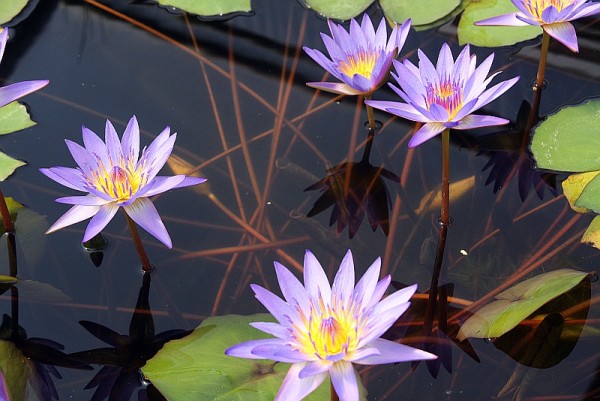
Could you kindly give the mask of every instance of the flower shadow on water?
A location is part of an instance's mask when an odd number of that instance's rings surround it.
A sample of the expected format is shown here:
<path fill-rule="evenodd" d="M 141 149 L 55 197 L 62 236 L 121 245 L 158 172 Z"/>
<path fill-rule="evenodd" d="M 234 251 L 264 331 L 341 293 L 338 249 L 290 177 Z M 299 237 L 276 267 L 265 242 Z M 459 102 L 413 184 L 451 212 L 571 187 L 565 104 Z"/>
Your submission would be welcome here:
<path fill-rule="evenodd" d="M 481 170 L 484 171 L 489 170 L 485 185 L 493 184 L 493 192 L 496 193 L 506 186 L 516 175 L 518 179 L 518 189 L 521 200 L 525 200 L 533 188 L 538 198 L 543 199 L 546 188 L 555 196 L 558 194 L 557 187 L 556 174 L 536 169 L 529 150 L 530 131 L 526 128 L 532 112 L 530 104 L 526 101 L 522 101 L 516 120 L 507 128 L 494 133 L 475 137 L 461 138 L 461 142 L 465 142 L 478 151 L 477 155 L 490 157 L 488 161 Z M 538 120 L 537 115 L 534 120 Z"/>
<path fill-rule="evenodd" d="M 391 197 L 384 178 L 400 184 L 401 180 L 399 176 L 381 166 L 374 166 L 369 161 L 375 131 L 369 129 L 363 156 L 359 162 L 344 162 L 327 170 L 329 175 L 308 187 L 303 191 L 321 190 L 321 194 L 307 214 L 307 217 L 312 217 L 333 206 L 329 222 L 330 227 L 337 223 L 337 232 L 341 233 L 347 225 L 350 240 L 355 236 L 366 214 L 373 232 L 380 226 L 387 237 L 390 230 L 389 211 L 391 207 Z"/>
<path fill-rule="evenodd" d="M 129 400 L 136 389 L 142 389 L 138 393 L 138 400 L 164 400 L 163 396 L 150 384 L 145 381 L 141 372 L 140 368 L 161 349 L 166 342 L 184 337 L 189 331 L 181 329 L 168 330 L 155 335 L 153 318 L 148 298 L 151 280 L 149 272 L 143 275 L 143 284 L 140 289 L 134 313 L 131 320 L 128 335 L 122 335 L 105 326 L 89 321 L 79 321 L 82 326 L 95 337 L 112 346 L 100 348 L 69 354 L 74 359 L 86 363 L 104 365 L 88 383 L 86 389 L 96 388 L 90 401 L 98 401 L 106 399 L 110 401 L 124 401 Z"/>
<path fill-rule="evenodd" d="M 389 234 L 389 211 L 391 203 L 390 195 L 384 178 L 400 183 L 400 177 L 385 168 L 371 165 L 366 159 L 359 162 L 346 162 L 329 169 L 326 177 L 304 190 L 322 190 L 321 194 L 307 214 L 308 217 L 312 217 L 333 206 L 329 223 L 330 227 L 337 223 L 337 233 L 342 232 L 347 225 L 349 238 L 353 238 L 357 232 L 366 214 L 373 232 L 380 226 L 385 234 Z"/>

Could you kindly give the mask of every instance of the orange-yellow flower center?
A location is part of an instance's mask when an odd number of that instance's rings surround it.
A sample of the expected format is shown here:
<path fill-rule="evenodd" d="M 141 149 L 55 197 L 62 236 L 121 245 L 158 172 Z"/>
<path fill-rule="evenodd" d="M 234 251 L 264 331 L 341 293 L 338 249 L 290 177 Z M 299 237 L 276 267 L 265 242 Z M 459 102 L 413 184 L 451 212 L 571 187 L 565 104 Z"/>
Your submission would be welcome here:
<path fill-rule="evenodd" d="M 426 87 L 427 93 L 426 101 L 429 109 L 433 103 L 443 107 L 448 113 L 448 120 L 452 119 L 462 107 L 463 90 L 462 85 L 452 81 L 441 81 L 438 86 L 431 83 Z"/>
<path fill-rule="evenodd" d="M 530 13 L 530 14 L 541 22 L 542 22 L 542 14 L 544 10 L 551 6 L 554 6 L 558 12 L 562 11 L 564 8 L 572 4 L 572 1 L 568 0 L 527 0 L 523 2 L 525 7 Z"/>
<path fill-rule="evenodd" d="M 118 165 L 114 165 L 107 169 L 99 159 L 98 161 L 98 168 L 93 171 L 90 184 L 96 189 L 108 195 L 118 202 L 122 202 L 129 199 L 142 187 L 146 184 L 146 175 L 143 168 L 134 166 L 130 163 L 123 161 Z"/>
<path fill-rule="evenodd" d="M 362 50 L 354 54 L 349 54 L 345 60 L 339 62 L 338 69 L 344 74 L 351 77 L 357 74 L 361 75 L 367 78 L 370 78 L 376 63 L 378 57 L 376 53 Z"/>
<path fill-rule="evenodd" d="M 338 308 L 326 305 L 321 300 L 317 307 L 311 307 L 310 316 L 301 316 L 302 325 L 294 325 L 294 336 L 296 340 L 298 350 L 309 355 L 315 355 L 321 359 L 325 359 L 330 356 L 343 355 L 356 349 L 360 339 L 361 327 L 361 323 L 354 312 L 354 308 Z"/>

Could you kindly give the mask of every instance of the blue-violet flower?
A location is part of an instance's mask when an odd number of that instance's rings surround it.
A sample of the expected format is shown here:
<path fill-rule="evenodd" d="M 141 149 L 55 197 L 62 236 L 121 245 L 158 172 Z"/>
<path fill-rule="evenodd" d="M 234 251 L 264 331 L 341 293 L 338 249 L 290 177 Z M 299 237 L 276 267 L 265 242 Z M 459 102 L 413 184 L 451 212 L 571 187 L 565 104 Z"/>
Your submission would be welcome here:
<path fill-rule="evenodd" d="M 359 391 L 353 363 L 365 365 L 391 363 L 418 360 L 435 359 L 435 355 L 392 341 L 380 338 L 407 308 L 416 289 L 416 285 L 405 288 L 381 299 L 390 283 L 389 275 L 378 282 L 381 263 L 379 258 L 373 263 L 355 286 L 354 264 L 351 251 L 346 254 L 331 287 L 322 266 L 311 252 L 307 250 L 304 261 L 304 286 L 287 268 L 275 262 L 276 274 L 285 300 L 258 285 L 251 285 L 257 297 L 275 318 L 277 322 L 255 322 L 252 326 L 276 337 L 245 342 L 231 347 L 225 351 L 226 355 L 255 359 L 269 359 L 292 364 L 275 399 L 277 401 L 292 401 L 301 400 L 314 390 L 329 376 L 340 401 L 359 401 Z"/>
<path fill-rule="evenodd" d="M 69 140 L 65 141 L 70 152 L 78 166 L 77 168 L 61 167 L 41 168 L 41 172 L 53 180 L 67 187 L 83 192 L 88 192 L 86 196 L 72 196 L 55 199 L 57 202 L 75 205 L 57 221 L 47 230 L 47 234 L 92 217 L 83 237 L 83 242 L 90 240 L 104 228 L 114 216 L 120 207 L 139 225 L 169 248 L 173 247 L 171 239 L 156 209 L 148 197 L 173 189 L 203 183 L 206 179 L 181 175 L 165 177 L 157 175 L 171 154 L 177 134 L 170 135 L 170 128 L 166 127 L 149 146 L 142 149 L 140 154 L 140 132 L 137 120 L 134 115 L 130 120 L 120 141 L 112 122 L 107 120 L 105 130 L 105 143 L 90 129 L 82 127 L 84 147 Z"/>

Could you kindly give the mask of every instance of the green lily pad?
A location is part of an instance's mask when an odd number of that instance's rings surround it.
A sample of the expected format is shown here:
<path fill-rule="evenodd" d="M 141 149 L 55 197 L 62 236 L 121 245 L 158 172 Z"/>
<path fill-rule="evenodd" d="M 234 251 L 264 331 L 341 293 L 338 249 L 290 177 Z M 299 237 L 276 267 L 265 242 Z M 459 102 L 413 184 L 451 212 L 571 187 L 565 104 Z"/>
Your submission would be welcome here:
<path fill-rule="evenodd" d="M 542 33 L 542 29 L 537 26 L 521 26 L 517 27 L 509 26 L 477 26 L 473 23 L 487 18 L 518 11 L 510 0 L 484 0 L 476 1 L 472 0 L 465 8 L 458 25 L 458 36 L 460 44 L 470 43 L 482 47 L 495 47 L 512 45 L 522 41 L 531 39 L 537 37 Z"/>
<path fill-rule="evenodd" d="M 580 195 L 575 202 L 575 206 L 579 208 L 583 208 L 591 210 L 597 213 L 600 213 L 600 176 L 596 175 L 583 189 Z"/>
<path fill-rule="evenodd" d="M 16 101 L 8 104 L 0 108 L 0 135 L 2 135 L 28 128 L 36 124 L 30 117 L 25 106 Z"/>
<path fill-rule="evenodd" d="M 561 109 L 534 128 L 531 150 L 538 167 L 552 170 L 574 172 L 585 172 L 600 170 L 600 99 L 596 99 L 574 106 L 568 106 Z"/>
<path fill-rule="evenodd" d="M 563 192 L 573 210 L 579 213 L 586 213 L 591 211 L 591 209 L 576 206 L 576 202 L 585 188 L 600 172 L 600 171 L 594 171 L 572 174 L 562 182 Z"/>
<path fill-rule="evenodd" d="M 22 11 L 29 1 L 30 0 L 11 0 L 9 1 L 4 1 L 0 2 L 0 24 L 4 24 L 10 21 Z"/>
<path fill-rule="evenodd" d="M 303 0 L 303 1 L 307 7 L 328 18 L 340 20 L 347 20 L 356 17 L 368 7 L 374 0 Z"/>
<path fill-rule="evenodd" d="M 217 400 L 222 401 L 269 401 L 273 400 L 288 370 L 290 365 L 267 360 L 246 359 L 227 356 L 223 353 L 228 347 L 246 341 L 269 337 L 269 335 L 249 326 L 250 322 L 265 321 L 273 321 L 271 314 L 257 314 L 250 316 L 231 315 L 207 318 L 192 334 L 181 339 L 168 342 L 142 369 L 144 374 L 168 400 L 173 401 Z M 305 399 L 307 400 L 324 400 L 330 398 L 330 385 L 328 380 Z"/>
<path fill-rule="evenodd" d="M 497 295 L 496 300 L 484 306 L 475 312 L 460 328 L 457 338 L 461 341 L 468 337 L 481 338 L 497 338 L 508 332 L 542 306 L 548 302 L 573 288 L 586 277 L 587 273 L 571 269 L 558 269 L 558 270 L 542 274 L 522 282 Z"/>
<path fill-rule="evenodd" d="M 33 374 L 34 370 L 32 364 L 12 342 L 0 340 L 0 369 L 4 376 L 10 401 L 23 401 L 31 399 L 38 400 L 28 383 L 28 378 Z M 33 399 L 28 397 L 33 395 Z"/>
<path fill-rule="evenodd" d="M 0 181 L 3 181 L 11 175 L 17 168 L 22 166 L 26 164 L 25 162 L 12 158 L 4 153 L 0 152 Z"/>
<path fill-rule="evenodd" d="M 432 24 L 434 22 L 440 20 L 449 15 L 461 4 L 461 0 L 431 0 L 425 1 L 403 0 L 380 0 L 379 2 L 387 18 L 397 23 L 403 23 L 406 19 L 411 18 L 413 26 Z"/>
<path fill-rule="evenodd" d="M 600 216 L 596 216 L 592 221 L 584 233 L 581 240 L 582 243 L 590 244 L 592 246 L 600 250 Z"/>
<path fill-rule="evenodd" d="M 252 11 L 251 2 L 250 0 L 158 0 L 159 5 L 175 7 L 190 13 L 202 16 L 222 16 L 227 14 L 244 12 L 247 13 Z"/>

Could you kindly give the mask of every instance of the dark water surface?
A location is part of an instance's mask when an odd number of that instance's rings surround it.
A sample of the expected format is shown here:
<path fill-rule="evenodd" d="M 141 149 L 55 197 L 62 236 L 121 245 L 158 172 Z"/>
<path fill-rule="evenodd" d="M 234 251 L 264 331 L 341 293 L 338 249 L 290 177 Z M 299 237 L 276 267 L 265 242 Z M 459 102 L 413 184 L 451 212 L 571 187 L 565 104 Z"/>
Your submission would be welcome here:
<path fill-rule="evenodd" d="M 80 143 L 82 124 L 102 135 L 107 117 L 121 134 L 128 119 L 135 114 L 143 131 L 142 144 L 147 145 L 167 124 L 178 133 L 175 154 L 200 170 L 210 183 L 199 189 L 182 189 L 158 196 L 155 202 L 175 245 L 170 251 L 148 234 L 142 233 L 149 256 L 155 267 L 149 296 L 157 333 L 172 329 L 193 329 L 205 317 L 216 314 L 263 312 L 263 307 L 252 296 L 248 283 L 260 283 L 278 292 L 271 261 L 275 259 L 292 268 L 300 266 L 305 249 L 311 249 L 333 275 L 345 251 L 352 248 L 359 276 L 377 256 L 383 256 L 384 270 L 400 283 L 418 283 L 420 292 L 429 288 L 437 228 L 438 206 L 418 208 L 422 198 L 440 184 L 440 142 L 435 139 L 409 152 L 406 145 L 412 124 L 377 113 L 384 126 L 375 138 L 371 163 L 402 176 L 403 192 L 397 183 L 387 181 L 392 203 L 389 236 L 370 230 L 366 218 L 354 238 L 329 226 L 330 209 L 312 218 L 305 217 L 319 194 L 302 190 L 325 176 L 327 168 L 362 155 L 366 114 L 354 98 L 339 99 L 304 86 L 306 81 L 322 81 L 324 71 L 302 52 L 301 46 L 324 49 L 318 32 L 327 30 L 326 22 L 292 0 L 254 1 L 255 14 L 224 21 L 199 21 L 149 5 L 116 1 L 104 3 L 178 42 L 179 46 L 84 2 L 41 0 L 32 15 L 13 29 L 0 72 L 5 80 L 50 79 L 50 86 L 25 99 L 38 126 L 1 138 L 2 151 L 29 162 L 1 186 L 5 194 L 13 197 L 47 220 L 30 237 L 19 237 L 18 276 L 39 283 L 19 286 L 19 323 L 30 337 L 49 339 L 64 345 L 64 352 L 72 353 L 106 346 L 77 323 L 86 319 L 126 335 L 142 281 L 140 266 L 123 217 L 119 213 L 103 232 L 110 243 L 98 268 L 80 245 L 86 222 L 44 237 L 43 231 L 68 209 L 53 200 L 73 193 L 39 174 L 38 167 L 75 166 L 62 139 L 68 138 Z M 546 188 L 541 199 L 524 178 L 519 182 L 518 175 L 505 183 L 484 185 L 491 171 L 508 174 L 513 164 L 503 162 L 518 153 L 498 152 L 507 142 L 480 138 L 503 128 L 452 136 L 451 181 L 471 180 L 463 194 L 451 197 L 452 217 L 444 266 L 457 298 L 473 302 L 504 283 L 516 270 L 540 262 L 531 274 L 567 267 L 588 271 L 598 269 L 598 251 L 578 241 L 592 217 L 573 214 L 558 189 L 558 199 Z M 571 355 L 550 369 L 524 369 L 491 343 L 475 339 L 470 341 L 481 361 L 477 362 L 454 346 L 451 374 L 442 368 L 435 379 L 423 363 L 413 371 L 408 363 L 369 368 L 362 372 L 371 400 L 492 400 L 513 376 L 522 400 L 589 399 L 584 394 L 598 386 L 600 310 L 594 281 L 587 325 Z M 545 115 L 566 104 L 575 104 L 600 93 L 600 63 L 598 23 L 589 19 L 577 24 L 582 50 L 578 56 L 553 41 L 540 114 Z M 514 121 L 522 101 L 531 99 L 530 81 L 536 76 L 538 40 L 520 47 L 498 49 L 493 69 L 505 70 L 494 82 L 520 74 L 519 83 L 485 110 Z M 416 62 L 416 48 L 421 48 L 434 60 L 444 40 L 458 53 L 455 25 L 449 24 L 437 31 L 411 32 L 401 54 Z M 83 389 L 98 368 L 94 372 L 58 368 L 63 379 L 53 379 L 61 399 L 90 400 L 94 390 Z M 11 314 L 9 291 L 0 300 L 1 313 Z M 384 88 L 373 97 L 393 99 L 392 92 Z M 491 52 L 487 49 L 476 49 L 480 61 Z M 526 172 L 530 164 L 525 153 L 520 159 Z M 493 166 L 482 171 L 491 159 Z"/>

